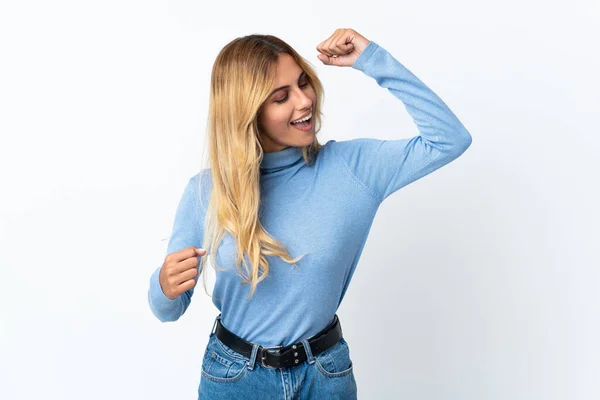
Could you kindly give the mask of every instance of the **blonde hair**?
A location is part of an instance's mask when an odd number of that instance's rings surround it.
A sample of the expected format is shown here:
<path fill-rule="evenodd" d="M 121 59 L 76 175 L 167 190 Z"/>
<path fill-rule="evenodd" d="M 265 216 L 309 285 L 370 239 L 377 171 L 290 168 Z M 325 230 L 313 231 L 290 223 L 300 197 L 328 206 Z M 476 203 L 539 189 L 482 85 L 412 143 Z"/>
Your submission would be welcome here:
<path fill-rule="evenodd" d="M 207 174 L 212 180 L 212 189 L 204 223 L 204 237 L 202 248 L 207 249 L 207 255 L 199 258 L 206 292 L 206 262 L 209 257 L 211 264 L 217 268 L 216 253 L 225 233 L 230 233 L 235 239 L 237 250 L 236 260 L 237 274 L 244 279 L 241 284 L 251 284 L 249 299 L 254 295 L 258 283 L 268 276 L 269 264 L 265 256 L 279 256 L 284 262 L 295 265 L 304 255 L 293 260 L 285 245 L 269 235 L 258 218 L 260 202 L 260 167 L 263 156 L 258 119 L 264 103 L 268 98 L 275 82 L 279 54 L 289 54 L 305 73 L 317 96 L 312 111 L 316 133 L 320 130 L 322 115 L 321 108 L 324 96 L 323 88 L 312 65 L 301 57 L 291 46 L 275 36 L 254 34 L 235 39 L 226 45 L 217 56 L 212 69 L 207 133 L 210 170 Z M 301 149 L 304 162 L 310 166 L 322 146 L 315 136 L 313 143 Z M 199 178 L 199 191 L 201 200 L 204 186 Z M 250 266 L 246 261 L 244 254 L 248 255 Z"/>

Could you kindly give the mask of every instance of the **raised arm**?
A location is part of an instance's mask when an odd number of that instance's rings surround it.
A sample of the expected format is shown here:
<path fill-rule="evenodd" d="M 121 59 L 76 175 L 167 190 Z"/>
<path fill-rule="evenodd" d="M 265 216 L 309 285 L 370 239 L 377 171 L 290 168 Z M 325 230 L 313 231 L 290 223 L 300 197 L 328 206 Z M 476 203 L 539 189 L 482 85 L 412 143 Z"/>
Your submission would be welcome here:
<path fill-rule="evenodd" d="M 382 140 L 367 138 L 355 139 L 331 143 L 334 151 L 352 174 L 366 186 L 376 200 L 380 202 L 399 189 L 434 171 L 456 159 L 470 146 L 473 138 L 456 116 L 438 96 L 411 72 L 382 47 L 371 40 L 368 45 L 357 58 L 352 67 L 373 78 L 382 87 L 387 89 L 403 103 L 419 130 L 419 135 L 409 138 L 394 140 Z"/>

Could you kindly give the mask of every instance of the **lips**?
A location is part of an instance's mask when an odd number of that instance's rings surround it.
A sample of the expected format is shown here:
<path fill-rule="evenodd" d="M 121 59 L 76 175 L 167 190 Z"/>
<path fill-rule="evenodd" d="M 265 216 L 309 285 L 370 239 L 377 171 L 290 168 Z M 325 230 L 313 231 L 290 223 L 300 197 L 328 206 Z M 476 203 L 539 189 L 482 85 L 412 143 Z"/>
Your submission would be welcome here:
<path fill-rule="evenodd" d="M 292 125 L 294 128 L 299 130 L 305 132 L 311 131 L 313 129 L 313 125 L 312 116 L 311 118 L 302 124 L 292 124 Z"/>
<path fill-rule="evenodd" d="M 302 116 L 298 118 L 297 118 L 290 123 L 292 124 L 296 121 L 300 120 L 306 117 L 312 113 L 312 110 L 309 110 L 309 112 Z"/>

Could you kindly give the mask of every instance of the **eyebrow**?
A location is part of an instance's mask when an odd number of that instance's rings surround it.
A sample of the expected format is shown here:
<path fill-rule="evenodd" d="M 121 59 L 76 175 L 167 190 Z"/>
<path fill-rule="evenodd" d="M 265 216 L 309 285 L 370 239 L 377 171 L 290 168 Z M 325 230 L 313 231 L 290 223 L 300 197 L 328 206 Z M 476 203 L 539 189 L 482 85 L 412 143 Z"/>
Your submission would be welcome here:
<path fill-rule="evenodd" d="M 279 90 L 286 89 L 290 87 L 290 85 L 285 85 L 273 90 L 269 96 L 269 97 Z M 305 71 L 302 71 L 298 79 L 299 80 L 305 75 L 306 75 Z"/>

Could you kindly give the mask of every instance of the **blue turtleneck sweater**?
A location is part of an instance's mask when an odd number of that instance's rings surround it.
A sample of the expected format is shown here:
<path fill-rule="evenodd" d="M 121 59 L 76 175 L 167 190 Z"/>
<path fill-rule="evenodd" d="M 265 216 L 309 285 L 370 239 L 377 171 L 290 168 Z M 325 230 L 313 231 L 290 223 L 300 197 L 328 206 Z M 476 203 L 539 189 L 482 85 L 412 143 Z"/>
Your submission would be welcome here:
<path fill-rule="evenodd" d="M 461 122 L 438 96 L 382 47 L 371 41 L 359 56 L 352 67 L 370 77 L 403 103 L 420 132 L 416 137 L 393 140 L 364 138 L 340 141 L 330 140 L 321 149 L 312 166 L 305 165 L 300 148 L 290 147 L 278 152 L 265 153 L 260 169 L 261 202 L 259 217 L 267 232 L 287 246 L 292 258 L 307 253 L 294 267 L 273 256 L 267 256 L 270 266 L 268 278 L 259 283 L 253 298 L 248 300 L 250 285 L 241 285 L 234 262 L 234 238 L 227 233 L 215 256 L 223 271 L 217 269 L 212 301 L 221 313 L 224 326 L 245 340 L 266 346 L 287 345 L 316 334 L 331 322 L 345 294 L 359 260 L 378 207 L 392 193 L 449 163 L 461 155 L 471 144 L 471 136 Z M 167 254 L 191 246 L 202 247 L 203 226 L 211 183 L 209 170 L 203 170 L 204 177 L 200 191 L 198 185 L 199 173 L 190 178 L 177 208 Z M 171 300 L 163 294 L 158 278 L 160 267 L 151 275 L 148 297 L 151 310 L 160 321 L 175 321 L 183 315 L 190 303 L 194 288 Z"/>

